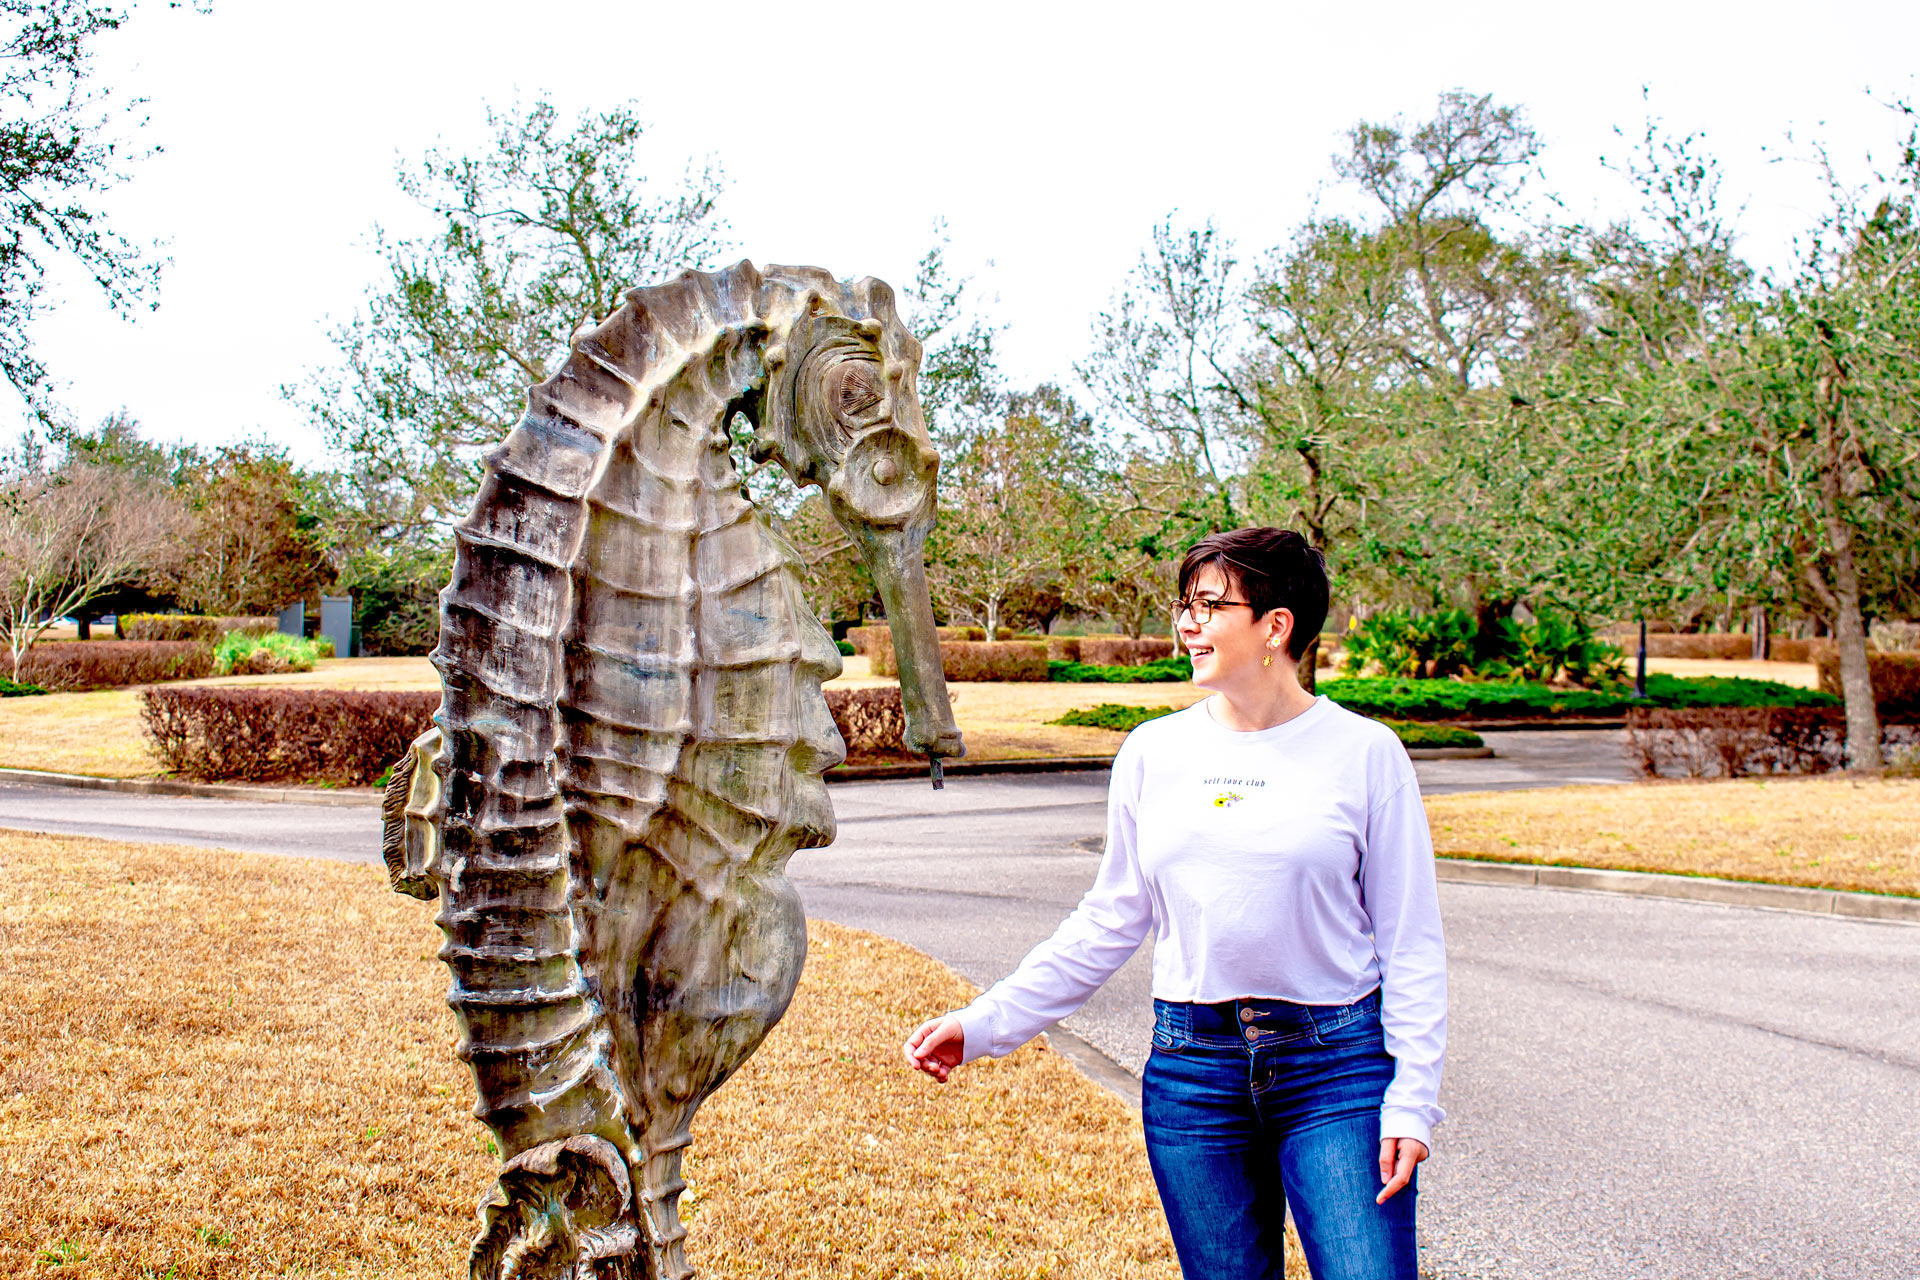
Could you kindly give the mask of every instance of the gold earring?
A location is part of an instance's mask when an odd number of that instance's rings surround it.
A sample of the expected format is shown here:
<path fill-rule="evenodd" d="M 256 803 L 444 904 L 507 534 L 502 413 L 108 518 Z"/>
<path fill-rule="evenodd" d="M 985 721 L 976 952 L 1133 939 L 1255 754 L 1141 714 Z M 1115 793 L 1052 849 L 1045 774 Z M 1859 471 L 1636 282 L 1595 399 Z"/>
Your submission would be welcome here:
<path fill-rule="evenodd" d="M 1263 658 L 1262 667 L 1270 667 L 1273 660 L 1271 646 L 1269 646 L 1269 652 Z"/>

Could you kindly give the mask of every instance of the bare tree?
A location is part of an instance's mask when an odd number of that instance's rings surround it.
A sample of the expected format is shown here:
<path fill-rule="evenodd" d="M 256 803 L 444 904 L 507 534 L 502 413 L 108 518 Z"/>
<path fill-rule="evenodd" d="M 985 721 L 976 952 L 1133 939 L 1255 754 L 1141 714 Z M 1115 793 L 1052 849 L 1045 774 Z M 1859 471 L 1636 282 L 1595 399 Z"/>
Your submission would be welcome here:
<path fill-rule="evenodd" d="M 18 680 L 22 659 L 56 619 L 77 612 L 107 592 L 148 572 L 175 552 L 185 519 L 181 505 L 167 489 L 145 478 L 88 464 L 71 464 L 57 471 L 20 471 L 0 484 L 0 640 L 6 647 L 14 680 Z"/>

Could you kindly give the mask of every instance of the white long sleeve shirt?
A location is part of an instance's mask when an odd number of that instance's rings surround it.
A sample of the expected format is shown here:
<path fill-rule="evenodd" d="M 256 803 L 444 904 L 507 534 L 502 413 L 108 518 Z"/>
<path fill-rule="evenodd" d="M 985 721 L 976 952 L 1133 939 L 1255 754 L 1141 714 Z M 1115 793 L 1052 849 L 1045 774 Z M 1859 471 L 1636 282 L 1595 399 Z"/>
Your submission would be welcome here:
<path fill-rule="evenodd" d="M 960 1012 L 966 1059 L 1004 1055 L 1074 1011 L 1134 953 L 1150 929 L 1154 936 L 1152 992 L 1159 999 L 1203 1004 L 1258 997 L 1315 1005 L 1350 1004 L 1380 987 L 1385 1045 L 1397 1065 L 1382 1106 L 1381 1136 L 1414 1138 L 1431 1146 L 1431 1128 L 1444 1117 L 1437 1099 L 1444 1055 L 1447 976 L 1430 833 L 1411 763 L 1393 731 L 1320 697 L 1307 711 L 1279 725 L 1250 733 L 1230 730 L 1216 722 L 1204 702 L 1137 727 L 1125 740 L 1112 768 L 1105 853 L 1095 883 L 1071 915 L 1005 979 Z"/>

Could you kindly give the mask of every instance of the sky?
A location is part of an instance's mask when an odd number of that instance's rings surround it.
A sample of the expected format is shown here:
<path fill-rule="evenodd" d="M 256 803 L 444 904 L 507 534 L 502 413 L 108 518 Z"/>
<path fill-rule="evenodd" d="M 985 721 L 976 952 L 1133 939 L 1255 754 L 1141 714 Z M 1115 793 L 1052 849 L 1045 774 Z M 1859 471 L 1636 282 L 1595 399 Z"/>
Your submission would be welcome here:
<path fill-rule="evenodd" d="M 395 171 L 430 149 L 476 153 L 486 140 L 485 110 L 548 95 L 568 115 L 629 102 L 647 123 L 648 170 L 670 187 L 691 160 L 717 159 L 728 177 L 721 208 L 739 256 L 761 263 L 807 263 L 905 285 L 945 218 L 953 266 L 972 277 L 986 317 L 1002 326 L 1002 364 L 1012 383 L 1066 382 L 1092 345 L 1092 327 L 1162 220 L 1215 223 L 1249 257 L 1283 241 L 1313 210 L 1358 208 L 1332 181 L 1329 160 L 1355 121 L 1429 116 L 1440 93 L 1460 88 L 1523 107 L 1544 141 L 1541 182 L 1582 219 L 1623 215 L 1634 194 L 1600 159 L 1621 157 L 1650 110 L 1674 130 L 1700 131 L 1723 165 L 1749 256 L 1778 266 L 1825 205 L 1811 156 L 1818 141 L 1851 173 L 1900 137 L 1899 121 L 1870 95 L 1914 97 L 1920 4 L 1854 4 L 1700 3 L 1153 4 L 1063 2 L 829 5 L 573 0 L 569 4 L 213 0 L 209 12 L 136 2 L 128 25 L 99 39 L 95 78 L 119 95 L 145 97 L 136 143 L 163 148 L 100 201 L 122 235 L 165 244 L 159 310 L 122 320 L 80 281 L 55 278 L 56 308 L 33 331 L 70 415 L 88 425 L 124 407 L 153 439 L 210 445 L 266 438 L 317 464 L 326 443 L 280 391 L 335 358 L 328 336 L 380 280 L 371 228 L 418 235 L 432 225 L 396 188 Z"/>

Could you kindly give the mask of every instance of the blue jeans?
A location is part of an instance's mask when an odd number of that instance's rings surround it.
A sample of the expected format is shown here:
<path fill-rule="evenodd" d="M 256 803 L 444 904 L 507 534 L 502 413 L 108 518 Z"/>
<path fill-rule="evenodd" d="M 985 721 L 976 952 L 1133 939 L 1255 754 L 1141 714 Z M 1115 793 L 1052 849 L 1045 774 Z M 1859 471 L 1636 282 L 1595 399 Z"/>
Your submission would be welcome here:
<path fill-rule="evenodd" d="M 1245 1000 L 1209 1005 L 1156 1001 L 1153 1046 L 1143 1079 L 1143 1116 L 1148 1155 L 1184 1274 L 1190 1280 L 1282 1280 L 1285 1212 L 1290 1202 L 1314 1280 L 1416 1280 L 1415 1215 L 1417 1178 L 1383 1205 L 1377 1205 L 1380 1107 L 1395 1064 L 1384 1048 L 1378 991 L 1348 1006 L 1309 1006 L 1274 1000 Z"/>

